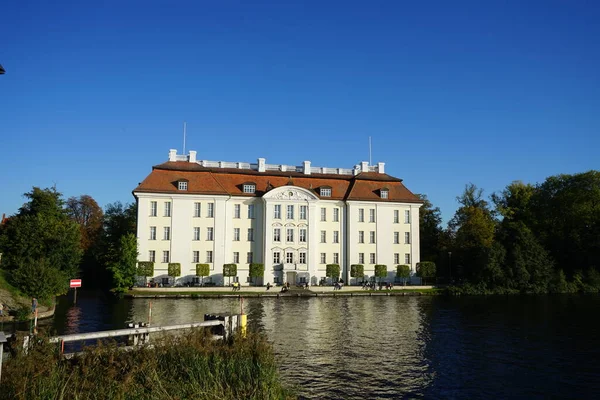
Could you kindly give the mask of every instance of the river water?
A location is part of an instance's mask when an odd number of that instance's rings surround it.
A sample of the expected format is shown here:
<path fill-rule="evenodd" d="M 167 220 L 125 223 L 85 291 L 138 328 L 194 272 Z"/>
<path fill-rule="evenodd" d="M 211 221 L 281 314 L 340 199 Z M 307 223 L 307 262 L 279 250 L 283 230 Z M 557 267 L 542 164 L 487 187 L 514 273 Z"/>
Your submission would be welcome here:
<path fill-rule="evenodd" d="M 562 398 L 587 399 L 600 397 L 600 324 L 598 320 L 600 296 L 558 296 L 460 297 L 456 298 L 420 296 L 416 297 L 256 298 L 244 299 L 243 308 L 248 315 L 250 328 L 264 332 L 273 344 L 284 380 L 295 387 L 302 397 L 319 399 L 423 398 L 444 399 L 513 398 Z M 60 298 L 52 328 L 60 334 L 123 328 L 127 322 L 147 321 L 150 299 L 111 300 L 99 293 L 78 293 L 78 303 L 74 307 L 70 298 Z M 239 299 L 152 299 L 152 325 L 201 321 L 205 313 L 238 312 L 241 305 Z"/>

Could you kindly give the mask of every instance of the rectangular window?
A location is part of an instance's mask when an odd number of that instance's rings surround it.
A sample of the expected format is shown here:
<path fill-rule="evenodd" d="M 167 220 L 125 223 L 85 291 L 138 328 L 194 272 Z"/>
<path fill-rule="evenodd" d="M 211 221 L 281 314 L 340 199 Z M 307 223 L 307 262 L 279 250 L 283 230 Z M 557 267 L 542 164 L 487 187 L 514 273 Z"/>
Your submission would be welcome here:
<path fill-rule="evenodd" d="M 280 256 L 280 252 L 274 252 L 273 255 L 273 263 L 275 264 L 279 264 L 281 259 Z"/>
<path fill-rule="evenodd" d="M 294 205 L 287 205 L 287 219 L 294 219 Z"/>
<path fill-rule="evenodd" d="M 375 264 L 376 262 L 376 260 L 375 253 L 370 253 L 370 264 Z"/>
<path fill-rule="evenodd" d="M 326 253 L 320 253 L 320 258 L 321 264 L 326 264 Z"/>
<path fill-rule="evenodd" d="M 364 253 L 359 253 L 359 255 L 358 260 L 359 264 L 364 264 Z"/>
<path fill-rule="evenodd" d="M 243 192 L 246 193 L 255 193 L 256 186 L 253 184 L 244 184 L 243 187 Z"/>
<path fill-rule="evenodd" d="M 169 251 L 163 251 L 163 257 L 162 262 L 164 263 L 168 263 L 169 261 Z"/>
<path fill-rule="evenodd" d="M 164 212 L 164 216 L 167 217 L 171 217 L 171 202 L 165 202 Z"/>
<path fill-rule="evenodd" d="M 240 241 L 240 228 L 234 228 L 233 242 L 234 241 Z"/>
<path fill-rule="evenodd" d="M 150 233 L 149 240 L 156 240 L 156 228 L 155 226 L 151 226 L 150 229 Z"/>
<path fill-rule="evenodd" d="M 201 203 L 197 202 L 195 202 L 194 205 L 194 217 L 201 217 Z"/>
<path fill-rule="evenodd" d="M 274 228 L 273 237 L 273 241 L 278 242 L 282 241 L 281 240 L 281 229 L 279 228 Z"/>
<path fill-rule="evenodd" d="M 369 222 L 373 223 L 374 221 L 375 223 L 375 209 L 370 209 L 369 212 Z"/>
<path fill-rule="evenodd" d="M 150 216 L 155 217 L 157 216 L 157 202 L 155 201 L 151 201 L 150 204 Z"/>
<path fill-rule="evenodd" d="M 199 241 L 200 239 L 200 227 L 194 227 L 193 230 L 193 240 L 195 241 Z"/>
<path fill-rule="evenodd" d="M 213 218 L 214 216 L 214 203 L 208 203 L 207 206 L 207 217 L 209 218 Z"/>
<path fill-rule="evenodd" d="M 393 224 L 394 223 L 399 223 L 399 210 L 394 210 Z"/>
<path fill-rule="evenodd" d="M 331 197 L 331 188 L 321 188 L 320 193 L 321 196 L 324 197 Z"/>
<path fill-rule="evenodd" d="M 409 253 L 405 253 L 405 264 L 410 265 L 411 261 L 411 255 Z"/>
<path fill-rule="evenodd" d="M 252 204 L 250 205 L 248 205 L 248 219 L 253 219 L 254 217 L 254 205 Z"/>
<path fill-rule="evenodd" d="M 399 232 L 394 232 L 394 244 L 399 244 Z"/>
<path fill-rule="evenodd" d="M 370 242 L 371 244 L 375 243 L 375 231 L 370 231 Z"/>
<path fill-rule="evenodd" d="M 163 238 L 163 240 L 170 240 L 170 227 L 164 227 Z"/>
<path fill-rule="evenodd" d="M 410 214 L 410 210 L 405 210 L 405 223 L 409 224 L 411 223 Z"/>
<path fill-rule="evenodd" d="M 406 244 L 410 244 L 410 232 L 405 232 L 404 243 Z"/>
<path fill-rule="evenodd" d="M 335 264 L 339 264 L 339 253 L 333 253 L 333 263 Z"/>
<path fill-rule="evenodd" d="M 247 252 L 247 263 L 249 264 L 253 263 L 253 252 Z"/>
<path fill-rule="evenodd" d="M 289 242 L 294 242 L 294 229 L 292 228 L 288 228 L 286 233 L 286 241 Z"/>
<path fill-rule="evenodd" d="M 302 264 L 306 264 L 306 252 L 300 252 L 299 255 L 299 263 Z"/>
<path fill-rule="evenodd" d="M 364 231 L 359 231 L 359 235 L 358 242 L 360 243 L 364 243 Z"/>
<path fill-rule="evenodd" d="M 381 198 L 383 199 L 387 199 L 388 197 L 388 192 L 389 194 L 388 190 L 381 190 Z"/>
<path fill-rule="evenodd" d="M 241 218 L 241 205 L 239 204 L 235 204 L 234 207 L 234 218 Z"/>
<path fill-rule="evenodd" d="M 254 229 L 252 228 L 248 228 L 247 235 L 247 241 L 251 241 L 250 242 L 254 241 Z"/>
<path fill-rule="evenodd" d="M 307 206 L 305 205 L 301 205 L 300 208 L 300 219 L 302 220 L 306 220 L 307 218 Z"/>
<path fill-rule="evenodd" d="M 326 221 L 326 208 L 321 208 L 321 221 Z"/>
<path fill-rule="evenodd" d="M 184 181 L 180 181 L 179 183 L 178 181 L 178 189 L 183 191 L 187 191 L 188 187 L 188 182 Z"/>
<path fill-rule="evenodd" d="M 360 208 L 362 209 L 357 210 L 359 211 L 358 220 L 360 222 L 364 222 L 364 209 Z"/>
<path fill-rule="evenodd" d="M 400 254 L 398 253 L 394 253 L 394 264 L 399 264 L 400 262 Z"/>
<path fill-rule="evenodd" d="M 214 239 L 214 228 L 212 227 L 208 227 L 207 230 L 207 235 L 206 240 L 209 241 L 213 241 Z"/>
<path fill-rule="evenodd" d="M 321 231 L 321 243 L 326 243 L 326 231 Z"/>
<path fill-rule="evenodd" d="M 149 253 L 149 261 L 151 262 L 155 262 L 155 252 L 154 250 L 150 250 Z"/>
<path fill-rule="evenodd" d="M 199 251 L 193 251 L 193 263 L 199 263 Z"/>
<path fill-rule="evenodd" d="M 273 218 L 276 219 L 281 219 L 281 205 L 274 205 L 274 211 Z"/>
<path fill-rule="evenodd" d="M 290 264 L 293 263 L 293 253 L 291 252 L 286 252 L 286 263 Z"/>
<path fill-rule="evenodd" d="M 239 262 L 239 252 L 233 252 L 233 263 L 238 264 Z"/>
<path fill-rule="evenodd" d="M 302 227 L 299 231 L 299 242 L 304 243 L 306 243 L 307 239 L 307 230 L 303 228 Z"/>
<path fill-rule="evenodd" d="M 339 231 L 334 231 L 333 234 L 333 243 L 339 243 Z"/>
<path fill-rule="evenodd" d="M 208 263 L 212 263 L 213 261 L 213 251 L 207 251 L 206 254 L 206 262 Z"/>
<path fill-rule="evenodd" d="M 334 208 L 333 211 L 333 221 L 335 222 L 339 222 L 339 208 Z"/>

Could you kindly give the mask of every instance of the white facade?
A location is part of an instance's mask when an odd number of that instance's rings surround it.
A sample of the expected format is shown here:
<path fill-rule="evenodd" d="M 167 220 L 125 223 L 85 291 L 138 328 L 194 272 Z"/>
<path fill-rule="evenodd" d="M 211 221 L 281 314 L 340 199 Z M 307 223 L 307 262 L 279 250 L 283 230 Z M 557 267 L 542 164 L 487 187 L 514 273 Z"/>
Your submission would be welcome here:
<path fill-rule="evenodd" d="M 326 277 L 326 264 L 339 264 L 345 282 L 356 282 L 350 275 L 350 264 L 364 264 L 365 277 L 373 277 L 375 264 L 387 264 L 388 281 L 393 281 L 397 264 L 409 264 L 413 270 L 419 261 L 419 201 L 374 201 L 324 198 L 308 188 L 296 186 L 291 179 L 288 184 L 270 189 L 261 196 L 250 197 L 246 194 L 208 194 L 190 191 L 186 191 L 167 193 L 154 192 L 142 185 L 133 192 L 138 201 L 138 227 L 139 261 L 154 261 L 155 278 L 167 277 L 168 262 L 181 263 L 181 283 L 191 281 L 196 274 L 196 263 L 210 264 L 210 277 L 204 280 L 220 285 L 228 284 L 229 279 L 223 277 L 223 264 L 236 263 L 238 272 L 237 277 L 242 285 L 249 284 L 249 262 L 264 263 L 265 269 L 263 283 L 306 282 L 314 285 Z M 305 162 L 303 167 L 279 166 L 279 171 L 294 168 L 303 169 L 316 179 L 323 169 L 310 167 L 310 162 Z M 268 170 L 263 158 L 256 165 L 257 175 Z M 364 163 L 350 171 L 355 176 L 361 168 L 374 169 Z M 185 160 L 195 163 L 195 153 Z M 239 179 L 252 181 L 254 176 L 250 175 Z M 171 153 L 172 162 L 179 157 Z M 383 172 L 383 162 L 377 167 Z M 243 163 L 228 163 L 239 165 L 252 165 Z"/>

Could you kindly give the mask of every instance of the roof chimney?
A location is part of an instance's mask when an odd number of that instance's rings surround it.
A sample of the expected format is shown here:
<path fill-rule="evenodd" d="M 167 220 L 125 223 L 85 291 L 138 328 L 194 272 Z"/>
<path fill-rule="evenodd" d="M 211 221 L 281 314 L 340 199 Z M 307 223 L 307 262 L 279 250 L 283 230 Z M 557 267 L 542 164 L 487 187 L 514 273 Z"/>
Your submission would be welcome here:
<path fill-rule="evenodd" d="M 307 175 L 310 175 L 311 173 L 311 161 L 304 161 L 303 164 L 303 173 Z"/>
<path fill-rule="evenodd" d="M 378 162 L 378 171 L 380 174 L 384 174 L 385 172 L 385 163 L 381 162 Z"/>
<path fill-rule="evenodd" d="M 190 163 L 194 163 L 196 162 L 196 158 L 197 152 L 195 151 L 190 151 L 189 154 L 189 161 Z"/>
<path fill-rule="evenodd" d="M 361 161 L 361 172 L 368 172 L 369 170 L 369 163 L 367 161 L 363 161 L 362 163 Z"/>
<path fill-rule="evenodd" d="M 265 172 L 266 170 L 266 159 L 264 158 L 258 158 L 258 172 Z"/>
<path fill-rule="evenodd" d="M 175 149 L 170 149 L 169 152 L 169 161 L 173 162 L 176 161 L 177 150 Z"/>

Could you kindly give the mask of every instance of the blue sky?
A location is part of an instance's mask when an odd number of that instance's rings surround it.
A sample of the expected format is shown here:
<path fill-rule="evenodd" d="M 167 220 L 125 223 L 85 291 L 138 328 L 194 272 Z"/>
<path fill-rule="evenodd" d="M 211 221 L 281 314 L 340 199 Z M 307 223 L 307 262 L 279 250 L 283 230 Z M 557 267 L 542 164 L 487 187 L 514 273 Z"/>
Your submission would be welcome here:
<path fill-rule="evenodd" d="M 536 183 L 551 175 L 598 169 L 600 134 L 600 3 L 591 1 L 494 1 L 256 2 L 228 1 L 135 1 L 72 2 L 21 1 L 5 2 L 0 10 L 0 62 L 8 72 L 0 77 L 0 213 L 15 214 L 32 186 L 56 186 L 66 197 L 89 194 L 103 206 L 113 201 L 133 202 L 131 191 L 151 170 L 151 166 L 166 161 L 169 148 L 182 149 L 182 123 L 187 120 L 187 149 L 197 150 L 200 160 L 251 161 L 264 156 L 268 163 L 297 164 L 309 159 L 316 166 L 349 168 L 368 157 L 368 136 L 373 138 L 373 162 L 386 161 L 387 172 L 402 179 L 413 192 L 427 194 L 448 221 L 458 206 L 455 199 L 469 181 L 493 193 L 515 180 Z"/>

